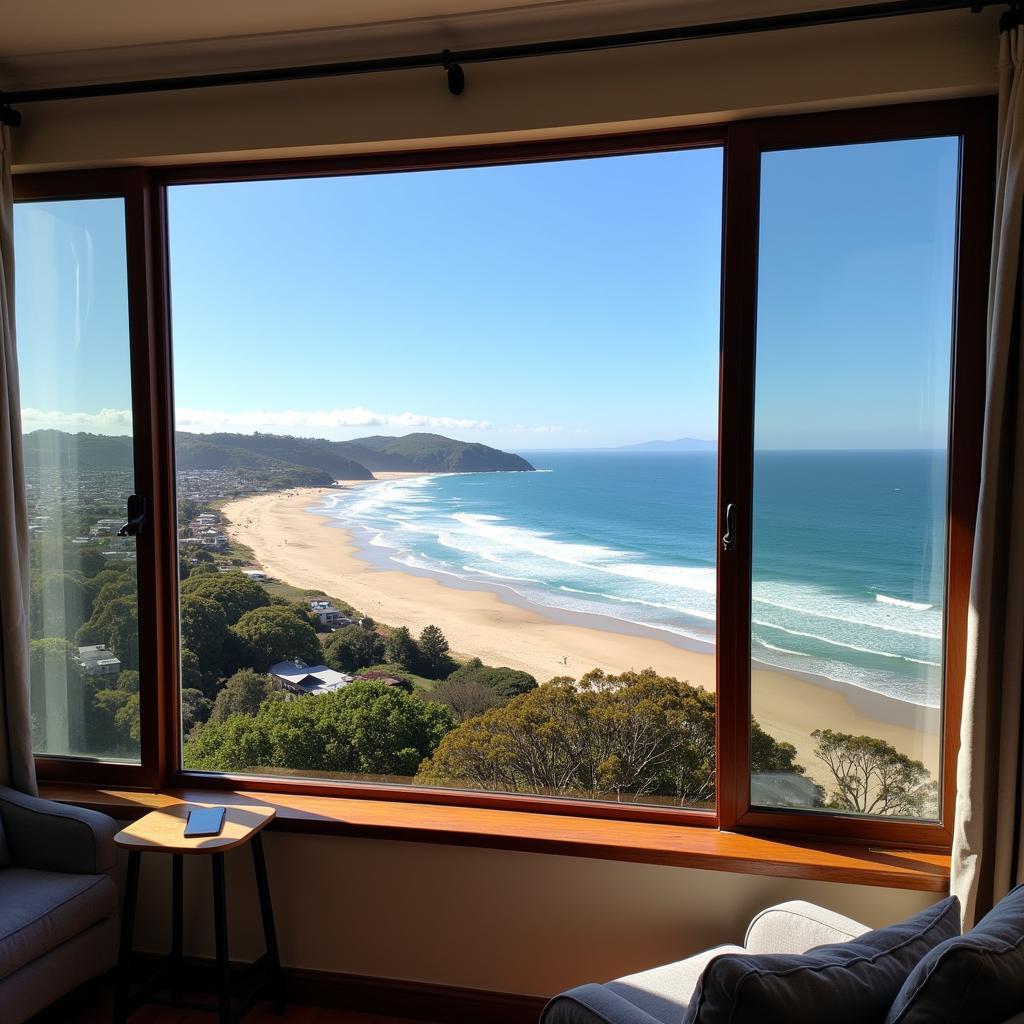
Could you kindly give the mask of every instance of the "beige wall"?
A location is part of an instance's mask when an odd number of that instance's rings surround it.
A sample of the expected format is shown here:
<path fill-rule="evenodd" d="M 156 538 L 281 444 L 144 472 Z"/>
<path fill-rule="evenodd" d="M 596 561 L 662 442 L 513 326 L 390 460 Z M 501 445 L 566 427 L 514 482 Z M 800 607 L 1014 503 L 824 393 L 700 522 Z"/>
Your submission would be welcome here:
<path fill-rule="evenodd" d="M 394 73 L 282 85 L 237 87 L 141 97 L 25 105 L 25 124 L 16 134 L 16 165 L 24 170 L 141 162 L 155 163 L 261 154 L 293 155 L 405 148 L 710 122 L 754 114 L 994 92 L 998 11 L 976 16 L 961 12 L 598 53 L 469 66 L 467 92 L 457 99 L 448 95 L 441 70 Z"/>
<path fill-rule="evenodd" d="M 914 913 L 936 899 L 931 894 L 557 856 L 401 842 L 271 834 L 264 840 L 284 964 L 295 967 L 545 996 L 580 982 L 605 979 L 673 960 L 715 944 L 742 941 L 747 922 L 759 909 L 787 899 L 808 899 L 873 925 L 883 925 Z M 257 906 L 249 852 L 243 849 L 227 856 L 232 956 L 249 960 L 262 953 Z M 166 949 L 169 938 L 169 865 L 166 857 L 144 856 L 137 946 L 153 951 Z M 212 956 L 211 903 L 208 859 L 186 859 L 186 941 L 190 955 Z"/>

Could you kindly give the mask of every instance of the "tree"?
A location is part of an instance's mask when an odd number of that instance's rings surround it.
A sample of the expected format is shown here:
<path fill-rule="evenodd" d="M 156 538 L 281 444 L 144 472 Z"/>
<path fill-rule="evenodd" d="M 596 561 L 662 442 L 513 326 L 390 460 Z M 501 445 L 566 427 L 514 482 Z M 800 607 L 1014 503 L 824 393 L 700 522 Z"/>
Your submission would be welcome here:
<path fill-rule="evenodd" d="M 179 657 L 181 680 L 181 686 L 185 689 L 202 689 L 202 669 L 198 658 L 195 653 L 183 646 L 180 650 Z"/>
<path fill-rule="evenodd" d="M 226 644 L 229 634 L 224 611 L 217 601 L 195 594 L 187 594 L 180 600 L 180 625 L 182 646 L 194 654 L 198 661 L 204 693 L 211 695 L 216 680 L 222 672 Z"/>
<path fill-rule="evenodd" d="M 136 670 L 124 670 L 119 673 L 117 680 L 116 689 L 124 691 L 138 693 L 140 688 L 140 673 Z"/>
<path fill-rule="evenodd" d="M 506 700 L 512 697 L 536 688 L 537 684 L 536 678 L 527 672 L 504 667 L 486 667 L 479 658 L 474 658 L 459 667 L 447 677 L 449 682 L 473 681 L 490 687 L 496 691 L 501 698 Z"/>
<path fill-rule="evenodd" d="M 319 640 L 314 630 L 289 607 L 279 606 L 266 606 L 246 612 L 230 630 L 237 642 L 236 651 L 237 667 L 250 667 L 262 672 L 281 661 L 300 659 L 309 664 L 318 664 L 322 654 Z"/>
<path fill-rule="evenodd" d="M 449 679 L 441 681 L 434 689 L 423 695 L 424 699 L 447 706 L 460 723 L 503 703 L 502 698 L 494 688 L 472 679 L 463 679 L 459 680 L 449 677 Z"/>
<path fill-rule="evenodd" d="M 351 625 L 338 630 L 332 634 L 323 647 L 324 662 L 335 671 L 350 672 L 372 665 L 380 663 L 384 655 L 384 642 L 374 631 L 357 625 Z"/>
<path fill-rule="evenodd" d="M 208 720 L 215 722 L 223 722 L 233 714 L 255 715 L 264 701 L 268 699 L 274 692 L 272 680 L 268 675 L 255 672 L 251 669 L 241 669 L 229 678 L 222 689 L 218 693 Z"/>
<path fill-rule="evenodd" d="M 467 721 L 445 737 L 430 761 L 421 765 L 418 782 L 466 785 L 485 789 L 630 800 L 661 797 L 686 806 L 712 803 L 715 790 L 715 701 L 712 693 L 648 670 L 611 677 L 595 670 L 577 682 L 569 678 L 557 678 Z"/>
<path fill-rule="evenodd" d="M 198 573 L 194 570 L 181 585 L 181 595 L 193 595 L 208 598 L 217 602 L 223 610 L 229 626 L 234 625 L 244 614 L 257 608 L 269 606 L 271 602 L 270 596 L 261 585 L 238 572 L 216 573 Z"/>
<path fill-rule="evenodd" d="M 434 625 L 427 625 L 421 632 L 418 644 L 421 658 L 420 662 L 422 673 L 431 678 L 442 678 L 448 675 L 452 670 L 453 664 L 449 655 L 449 644 L 440 628 Z"/>
<path fill-rule="evenodd" d="M 396 664 L 409 671 L 415 672 L 419 664 L 421 653 L 417 643 L 406 626 L 394 628 L 384 640 L 384 659 L 389 663 Z"/>
<path fill-rule="evenodd" d="M 136 598 L 133 594 L 129 596 L 118 596 L 104 602 L 98 596 L 91 618 L 76 632 L 76 644 L 80 646 L 100 644 L 109 648 L 120 661 L 123 668 L 134 669 L 138 668 L 138 615 Z"/>
<path fill-rule="evenodd" d="M 189 688 L 183 688 L 181 692 L 181 707 L 182 729 L 183 736 L 188 737 L 197 726 L 201 726 L 209 718 L 213 704 L 199 689 Z"/>
<path fill-rule="evenodd" d="M 443 735 L 455 724 L 448 710 L 379 683 L 356 681 L 330 694 L 302 697 L 291 701 L 265 701 L 255 715 L 233 714 L 222 722 L 208 722 L 200 733 L 186 742 L 183 759 L 188 768 L 220 771 L 274 769 L 408 777 L 414 773 L 421 761 L 435 750 Z"/>
<path fill-rule="evenodd" d="M 936 811 L 937 788 L 924 764 L 900 752 L 887 741 L 863 735 L 859 736 L 827 729 L 813 731 L 811 735 L 816 742 L 815 755 L 829 768 L 836 785 L 827 805 L 834 809 L 867 814 L 918 817 L 930 816 Z"/>
<path fill-rule="evenodd" d="M 93 593 L 82 573 L 75 571 L 55 571 L 44 573 L 41 577 L 34 572 L 30 590 L 29 618 L 33 637 L 61 635 L 71 635 L 92 615 Z"/>

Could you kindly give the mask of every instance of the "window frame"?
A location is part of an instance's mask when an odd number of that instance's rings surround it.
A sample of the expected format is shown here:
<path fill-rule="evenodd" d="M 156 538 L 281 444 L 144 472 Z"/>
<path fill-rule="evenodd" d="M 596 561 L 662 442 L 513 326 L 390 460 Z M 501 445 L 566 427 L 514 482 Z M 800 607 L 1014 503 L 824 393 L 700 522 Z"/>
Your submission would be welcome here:
<path fill-rule="evenodd" d="M 527 811 L 546 814 L 701 827 L 820 840 L 824 838 L 941 850 L 950 848 L 966 648 L 967 608 L 981 450 L 988 259 L 994 181 L 995 105 L 992 96 L 757 119 L 722 125 L 617 134 L 596 137 L 352 156 L 215 163 L 15 175 L 15 199 L 23 201 L 121 196 L 125 199 L 137 489 L 150 497 L 150 520 L 139 539 L 140 641 L 142 742 L 140 766 L 72 758 L 36 757 L 40 779 L 79 784 L 248 791 Z M 741 511 L 736 550 L 718 558 L 717 659 L 717 802 L 714 811 L 411 786 L 187 771 L 181 765 L 177 599 L 178 591 L 167 188 L 178 185 L 451 169 L 713 147 L 724 149 L 717 537 L 724 532 L 724 507 L 731 502 Z M 751 808 L 749 771 L 750 595 L 754 382 L 760 153 L 770 150 L 941 136 L 961 137 L 950 418 L 942 796 L 939 822 L 871 819 L 833 812 Z"/>

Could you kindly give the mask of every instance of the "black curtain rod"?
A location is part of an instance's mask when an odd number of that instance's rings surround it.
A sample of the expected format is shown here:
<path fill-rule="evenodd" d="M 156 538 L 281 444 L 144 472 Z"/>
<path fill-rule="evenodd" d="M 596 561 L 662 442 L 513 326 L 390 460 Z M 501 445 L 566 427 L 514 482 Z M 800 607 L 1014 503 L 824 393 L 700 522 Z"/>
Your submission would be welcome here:
<path fill-rule="evenodd" d="M 331 77 L 389 71 L 442 67 L 447 73 L 449 90 L 456 95 L 463 91 L 465 80 L 461 64 L 508 60 L 712 38 L 958 10 L 968 10 L 977 13 L 990 6 L 1004 6 L 1008 0 L 891 0 L 877 3 L 686 26 L 533 43 L 311 65 L 206 74 L 0 92 L 0 123 L 20 125 L 20 115 L 11 105 L 48 101 L 108 97 Z M 1020 0 L 1012 0 L 1010 8 L 1017 9 Z"/>

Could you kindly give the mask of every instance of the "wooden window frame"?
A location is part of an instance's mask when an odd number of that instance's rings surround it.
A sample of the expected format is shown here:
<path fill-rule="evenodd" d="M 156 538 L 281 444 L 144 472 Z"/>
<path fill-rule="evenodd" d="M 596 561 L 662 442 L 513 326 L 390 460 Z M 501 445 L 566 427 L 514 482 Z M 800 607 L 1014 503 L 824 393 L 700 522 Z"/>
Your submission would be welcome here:
<path fill-rule="evenodd" d="M 17 201 L 124 196 L 126 213 L 137 488 L 151 497 L 151 521 L 139 539 L 140 635 L 142 759 L 138 766 L 71 758 L 36 757 L 39 776 L 52 782 L 159 789 L 232 790 L 500 810 L 710 828 L 815 841 L 831 839 L 946 851 L 950 846 L 965 657 L 969 581 L 980 468 L 988 260 L 994 180 L 995 102 L 987 97 L 760 119 L 717 126 L 611 135 L 595 138 L 356 156 L 16 175 Z M 437 170 L 701 148 L 721 147 L 724 153 L 718 492 L 718 536 L 724 531 L 724 505 L 737 505 L 741 527 L 734 552 L 718 558 L 717 661 L 717 805 L 710 811 L 434 788 L 187 771 L 181 767 L 173 404 L 166 189 L 175 185 Z M 874 819 L 832 812 L 752 808 L 750 804 L 750 530 L 752 503 L 754 360 L 756 346 L 757 240 L 761 153 L 772 150 L 944 136 L 961 137 L 950 424 L 944 714 L 942 752 L 942 805 L 938 822 Z"/>

